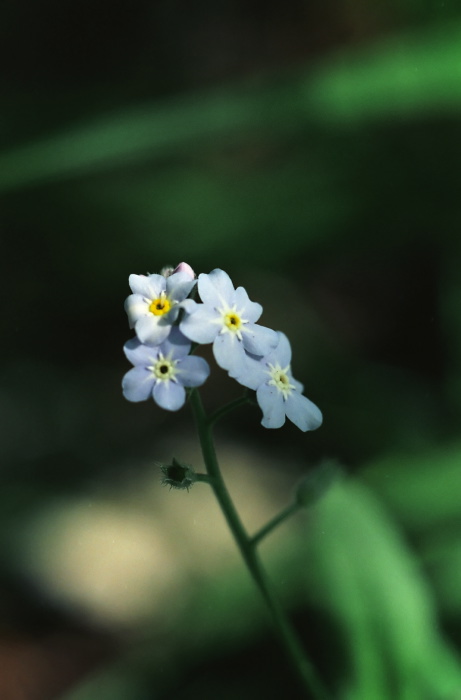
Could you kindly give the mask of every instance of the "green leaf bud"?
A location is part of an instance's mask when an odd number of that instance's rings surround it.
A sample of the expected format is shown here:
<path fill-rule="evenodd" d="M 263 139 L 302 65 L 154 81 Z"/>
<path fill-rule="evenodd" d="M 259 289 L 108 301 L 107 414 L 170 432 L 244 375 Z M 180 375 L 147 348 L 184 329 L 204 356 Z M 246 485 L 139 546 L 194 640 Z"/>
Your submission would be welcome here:
<path fill-rule="evenodd" d="M 310 507 L 320 500 L 331 486 L 339 477 L 341 473 L 341 468 L 338 462 L 334 460 L 325 460 L 313 469 L 301 480 L 296 489 L 296 500 L 300 507 Z"/>

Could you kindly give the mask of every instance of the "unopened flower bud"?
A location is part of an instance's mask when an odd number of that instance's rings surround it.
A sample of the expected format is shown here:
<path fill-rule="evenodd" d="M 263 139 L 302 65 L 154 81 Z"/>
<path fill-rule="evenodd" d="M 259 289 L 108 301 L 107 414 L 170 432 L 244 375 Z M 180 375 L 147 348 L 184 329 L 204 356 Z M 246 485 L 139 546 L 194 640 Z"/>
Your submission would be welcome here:
<path fill-rule="evenodd" d="M 296 499 L 299 505 L 303 507 L 309 507 L 316 503 L 327 491 L 339 476 L 341 472 L 339 464 L 333 460 L 326 460 L 313 469 L 310 473 L 305 476 L 298 485 L 296 491 Z"/>
<path fill-rule="evenodd" d="M 182 272 L 188 275 L 192 280 L 195 279 L 195 273 L 193 269 L 192 269 L 190 265 L 184 262 L 180 262 L 174 270 L 173 273 Z"/>
<path fill-rule="evenodd" d="M 189 489 L 197 479 L 195 472 L 190 465 L 183 464 L 174 458 L 173 457 L 171 464 L 167 465 L 161 465 L 161 470 L 164 475 L 162 479 L 162 484 L 170 486 L 170 488 L 185 490 L 189 490 Z"/>

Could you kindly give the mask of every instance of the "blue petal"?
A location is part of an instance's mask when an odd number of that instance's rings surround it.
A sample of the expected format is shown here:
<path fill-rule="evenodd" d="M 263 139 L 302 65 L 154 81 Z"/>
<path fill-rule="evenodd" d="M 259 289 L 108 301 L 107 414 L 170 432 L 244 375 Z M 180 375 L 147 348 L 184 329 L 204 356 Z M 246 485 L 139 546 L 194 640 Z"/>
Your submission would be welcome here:
<path fill-rule="evenodd" d="M 159 345 L 167 338 L 171 330 L 171 325 L 165 324 L 165 322 L 161 323 L 162 317 L 158 317 L 151 314 L 142 317 L 135 323 L 135 332 L 141 342 L 153 345 Z"/>
<path fill-rule="evenodd" d="M 177 301 L 183 301 L 188 295 L 195 284 L 195 280 L 191 280 L 189 275 L 183 272 L 178 272 L 173 274 L 166 279 L 166 288 L 168 296 Z"/>
<path fill-rule="evenodd" d="M 165 410 L 174 411 L 179 410 L 184 405 L 186 396 L 185 390 L 183 386 L 173 381 L 157 381 L 154 387 L 153 395 L 154 399 L 159 406 Z"/>
<path fill-rule="evenodd" d="M 154 274 L 148 276 L 131 274 L 129 278 L 129 284 L 131 289 L 134 294 L 138 294 L 151 300 L 159 297 L 162 292 L 166 290 L 166 280 L 162 275 Z"/>
<path fill-rule="evenodd" d="M 213 342 L 221 327 L 220 320 L 220 315 L 212 308 L 204 304 L 197 304 L 197 308 L 192 314 L 185 317 L 180 324 L 180 329 L 186 337 L 195 342 L 202 344 Z"/>
<path fill-rule="evenodd" d="M 192 313 L 197 309 L 198 305 L 193 299 L 185 299 L 185 300 L 181 302 L 178 304 L 179 308 L 183 308 L 187 315 Z"/>
<path fill-rule="evenodd" d="M 174 324 L 179 314 L 181 308 L 179 304 L 175 304 L 169 312 L 160 317 L 160 325 L 168 325 L 170 326 Z"/>
<path fill-rule="evenodd" d="M 262 425 L 267 428 L 280 428 L 285 422 L 285 407 L 282 394 L 277 388 L 263 383 L 257 390 L 257 394 L 256 394 L 258 403 L 263 412 L 263 418 L 261 422 Z"/>
<path fill-rule="evenodd" d="M 286 415 L 298 428 L 304 432 L 318 428 L 322 423 L 323 418 L 320 409 L 311 401 L 302 395 L 296 392 L 292 392 L 286 401 Z"/>
<path fill-rule="evenodd" d="M 185 337 L 178 327 L 171 327 L 171 331 L 167 339 L 161 344 L 160 350 L 164 355 L 168 355 L 171 353 L 173 359 L 179 359 L 188 355 L 191 348 L 191 341 Z"/>
<path fill-rule="evenodd" d="M 129 327 L 133 328 L 137 320 L 148 313 L 148 305 L 145 300 L 143 296 L 139 294 L 133 294 L 128 296 L 125 302 L 124 307 L 127 314 L 128 315 Z"/>
<path fill-rule="evenodd" d="M 147 370 L 143 367 L 139 366 L 140 367 L 135 367 L 126 373 L 122 381 L 122 388 L 124 397 L 131 402 L 138 402 L 146 400 L 152 396 L 152 392 L 154 385 L 154 378 L 151 372 Z"/>
<path fill-rule="evenodd" d="M 210 373 L 210 369 L 208 363 L 203 358 L 194 356 L 189 356 L 180 361 L 177 366 L 177 379 L 183 386 L 190 387 L 194 387 L 201 386 L 207 379 Z"/>
<path fill-rule="evenodd" d="M 135 366 L 142 365 L 145 367 L 152 365 L 158 357 L 159 348 L 157 347 L 149 346 L 141 343 L 138 338 L 131 338 L 123 347 L 124 352 L 128 360 Z"/>
<path fill-rule="evenodd" d="M 279 338 L 278 344 L 275 350 L 272 354 L 272 356 L 283 368 L 291 364 L 292 352 L 290 344 L 288 339 L 286 335 L 279 331 L 277 334 Z"/>
<path fill-rule="evenodd" d="M 229 332 L 218 335 L 213 344 L 213 353 L 218 366 L 233 373 L 238 365 L 244 361 L 245 354 L 242 344 L 234 334 Z"/>
<path fill-rule="evenodd" d="M 298 392 L 302 394 L 304 390 L 304 386 L 303 384 L 292 377 L 291 372 L 288 372 L 288 375 L 290 379 L 290 383 L 294 384 L 295 387 Z"/>
<path fill-rule="evenodd" d="M 242 339 L 245 350 L 252 354 L 259 356 L 267 356 L 277 345 L 279 341 L 279 338 L 277 333 L 271 329 L 257 324 L 248 324 L 243 327 L 242 332 Z"/>
<path fill-rule="evenodd" d="M 262 306 L 258 303 L 250 301 L 250 300 L 246 291 L 243 287 L 238 287 L 235 292 L 235 302 L 238 312 L 247 320 L 252 323 L 255 323 L 260 317 L 263 310 Z"/>
<path fill-rule="evenodd" d="M 208 274 L 200 274 L 198 280 L 198 289 L 202 302 L 215 308 L 220 308 L 223 306 L 233 306 L 234 302 L 235 291 L 231 280 L 227 273 L 220 269 L 216 269 Z"/>
<path fill-rule="evenodd" d="M 245 354 L 243 361 L 235 365 L 229 373 L 229 375 L 242 385 L 253 390 L 257 390 L 260 385 L 267 381 L 268 377 L 268 372 L 265 364 L 259 360 Z"/>

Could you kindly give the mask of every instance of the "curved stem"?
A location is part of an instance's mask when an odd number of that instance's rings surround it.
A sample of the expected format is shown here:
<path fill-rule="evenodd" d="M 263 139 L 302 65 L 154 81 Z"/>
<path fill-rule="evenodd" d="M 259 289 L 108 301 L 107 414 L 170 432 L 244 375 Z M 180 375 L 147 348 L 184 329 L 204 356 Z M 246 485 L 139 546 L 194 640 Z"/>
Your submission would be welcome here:
<path fill-rule="evenodd" d="M 301 508 L 300 504 L 295 501 L 289 505 L 271 520 L 256 533 L 255 533 L 251 539 L 251 543 L 256 546 L 259 542 L 282 522 L 289 517 L 295 513 Z"/>
<path fill-rule="evenodd" d="M 312 665 L 306 657 L 299 640 L 274 592 L 260 561 L 258 553 L 254 544 L 248 535 L 229 494 L 221 473 L 216 455 L 211 429 L 211 422 L 207 419 L 200 396 L 197 390 L 192 390 L 190 397 L 198 432 L 203 456 L 208 475 L 211 477 L 210 484 L 212 488 L 242 556 L 271 614 L 275 630 L 291 664 L 308 696 L 320 700 L 326 700 L 326 693 Z"/>
<path fill-rule="evenodd" d="M 210 484 L 212 483 L 212 479 L 211 478 L 208 474 L 197 473 L 195 474 L 196 478 L 196 482 L 201 482 Z"/>
<path fill-rule="evenodd" d="M 245 393 L 244 395 L 230 402 L 221 408 L 215 411 L 212 415 L 208 417 L 207 422 L 210 427 L 212 426 L 223 417 L 233 410 L 249 402 L 249 396 Z"/>

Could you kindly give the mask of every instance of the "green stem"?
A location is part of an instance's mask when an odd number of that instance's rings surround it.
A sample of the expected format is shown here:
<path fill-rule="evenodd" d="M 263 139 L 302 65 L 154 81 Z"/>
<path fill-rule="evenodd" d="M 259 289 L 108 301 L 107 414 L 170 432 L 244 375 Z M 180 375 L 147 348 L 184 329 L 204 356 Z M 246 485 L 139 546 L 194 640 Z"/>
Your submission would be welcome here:
<path fill-rule="evenodd" d="M 212 426 L 223 417 L 233 410 L 249 402 L 249 398 L 247 394 L 245 394 L 230 402 L 221 408 L 215 411 L 207 420 L 207 422 L 210 427 Z"/>
<path fill-rule="evenodd" d="M 295 513 L 301 508 L 300 504 L 295 501 L 288 506 L 277 515 L 258 531 L 251 539 L 251 543 L 256 546 L 259 542 L 282 522 L 289 517 Z"/>
<path fill-rule="evenodd" d="M 326 700 L 326 693 L 312 665 L 306 657 L 299 640 L 274 592 L 260 561 L 256 548 L 248 535 L 232 501 L 222 476 L 216 455 L 212 434 L 212 422 L 208 420 L 199 394 L 197 390 L 192 390 L 190 399 L 196 423 L 203 456 L 207 472 L 211 479 L 210 484 L 212 488 L 242 556 L 271 614 L 275 630 L 293 668 L 306 692 L 308 697 L 312 697 L 316 700 Z"/>

